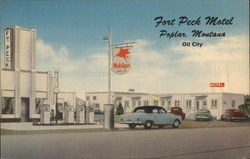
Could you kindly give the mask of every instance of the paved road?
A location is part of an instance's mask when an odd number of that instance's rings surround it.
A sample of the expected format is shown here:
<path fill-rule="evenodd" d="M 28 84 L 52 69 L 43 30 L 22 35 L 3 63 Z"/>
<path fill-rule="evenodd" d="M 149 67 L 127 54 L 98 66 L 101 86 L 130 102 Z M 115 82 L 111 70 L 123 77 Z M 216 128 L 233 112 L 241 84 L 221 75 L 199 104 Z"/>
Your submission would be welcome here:
<path fill-rule="evenodd" d="M 240 127 L 232 128 L 213 128 L 191 129 L 168 129 L 134 130 L 125 130 L 110 132 L 62 133 L 58 134 L 46 134 L 24 135 L 7 135 L 1 136 L 2 141 L 2 159 L 44 159 L 48 158 L 61 159 L 105 158 L 109 159 L 116 158 L 128 159 L 129 158 L 156 158 L 163 159 L 167 158 L 176 159 L 189 159 L 187 158 L 198 159 L 250 159 L 250 127 Z"/>

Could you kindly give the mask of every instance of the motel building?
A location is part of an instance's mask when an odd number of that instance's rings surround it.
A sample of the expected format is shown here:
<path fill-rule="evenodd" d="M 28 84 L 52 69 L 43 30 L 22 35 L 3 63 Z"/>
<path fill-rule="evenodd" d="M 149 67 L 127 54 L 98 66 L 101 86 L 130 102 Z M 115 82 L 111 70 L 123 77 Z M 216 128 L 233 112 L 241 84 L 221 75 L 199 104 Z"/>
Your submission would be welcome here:
<path fill-rule="evenodd" d="M 222 114 L 227 110 L 225 109 L 234 108 L 238 108 L 238 106 L 244 103 L 244 94 L 224 93 L 172 93 L 160 94 L 142 93 L 138 93 L 134 92 L 134 89 L 131 89 L 127 92 L 111 92 L 112 102 L 116 107 L 121 103 L 126 113 L 127 112 L 131 112 L 135 107 L 140 106 L 146 106 L 150 105 L 161 106 L 168 110 L 172 107 L 181 107 L 186 114 L 187 119 L 193 119 L 192 117 L 198 110 L 202 109 L 206 109 L 210 110 L 211 114 L 218 120 L 220 119 Z M 97 109 L 104 110 L 104 104 L 107 104 L 108 98 L 108 92 L 86 92 L 86 102 L 90 102 Z"/>
<path fill-rule="evenodd" d="M 35 52 L 36 48 L 36 29 L 27 29 L 16 26 L 14 27 L 5 29 L 4 34 L 4 52 L 3 65 L 0 70 L 0 121 L 19 121 L 23 122 L 30 121 L 40 118 L 41 109 L 46 107 L 46 111 L 50 111 L 54 110 L 54 112 L 59 111 L 59 115 L 61 112 L 61 118 L 63 118 L 63 110 L 67 107 L 75 110 L 78 104 L 81 103 L 83 106 L 83 101 L 76 97 L 76 92 L 70 92 L 60 91 L 59 84 L 59 72 L 47 72 L 37 71 L 36 68 Z"/>

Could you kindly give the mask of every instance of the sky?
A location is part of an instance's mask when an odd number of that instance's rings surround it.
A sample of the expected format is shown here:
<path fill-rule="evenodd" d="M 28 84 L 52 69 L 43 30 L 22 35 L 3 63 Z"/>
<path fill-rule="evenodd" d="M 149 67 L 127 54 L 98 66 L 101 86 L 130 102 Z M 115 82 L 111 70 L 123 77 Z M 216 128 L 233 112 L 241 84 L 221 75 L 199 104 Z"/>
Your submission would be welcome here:
<path fill-rule="evenodd" d="M 112 73 L 112 91 L 128 91 L 131 87 L 137 92 L 164 93 L 178 93 L 211 92 L 218 91 L 247 94 L 249 90 L 249 67 L 248 63 L 249 39 L 249 5 L 247 0 L 181 0 L 177 1 L 171 0 L 136 0 L 132 1 L 126 0 L 81 0 L 63 1 L 51 0 L 0 0 L 0 32 L 3 37 L 3 29 L 17 25 L 26 28 L 33 28 L 37 30 L 36 53 L 37 71 L 60 71 L 60 86 L 62 90 L 76 91 L 79 97 L 84 97 L 85 92 L 98 91 L 107 91 L 108 53 L 108 43 L 102 39 L 107 33 L 110 26 L 112 37 L 112 44 L 117 44 L 125 42 L 135 42 L 131 54 L 131 70 L 123 75 Z M 208 15 L 224 19 L 233 19 L 231 25 L 205 25 L 205 19 Z M 212 32 L 225 32 L 226 37 L 208 37 L 198 38 L 192 36 L 192 30 L 201 30 L 206 33 Z M 174 37 L 170 39 L 166 37 L 160 37 L 160 30 L 167 30 L 167 32 L 175 32 L 186 33 L 187 37 Z M 180 16 L 185 16 L 190 20 L 201 19 L 200 25 L 191 25 L 183 24 L 178 26 Z M 154 19 L 162 15 L 164 20 L 175 20 L 175 25 L 161 25 L 157 27 Z M 202 47 L 183 47 L 181 42 L 194 42 L 203 43 Z M 209 82 L 225 82 L 225 88 L 209 88 Z M 1 54 L 3 57 L 3 51 L 1 47 Z M 1 45 L 4 41 L 1 37 Z"/>

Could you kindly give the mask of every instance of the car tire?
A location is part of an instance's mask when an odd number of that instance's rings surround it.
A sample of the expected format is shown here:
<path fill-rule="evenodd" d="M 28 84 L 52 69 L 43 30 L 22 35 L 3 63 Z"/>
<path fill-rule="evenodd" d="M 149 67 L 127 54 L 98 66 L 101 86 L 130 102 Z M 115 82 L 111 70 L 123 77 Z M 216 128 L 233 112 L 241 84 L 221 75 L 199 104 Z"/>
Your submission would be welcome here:
<path fill-rule="evenodd" d="M 131 129 L 135 129 L 136 125 L 137 124 L 129 124 L 129 128 Z"/>
<path fill-rule="evenodd" d="M 145 129 L 149 129 L 152 128 L 153 124 L 153 122 L 151 121 L 146 121 L 145 125 L 144 126 Z"/>
<path fill-rule="evenodd" d="M 175 128 L 179 128 L 181 124 L 179 120 L 178 119 L 174 121 L 172 127 Z"/>

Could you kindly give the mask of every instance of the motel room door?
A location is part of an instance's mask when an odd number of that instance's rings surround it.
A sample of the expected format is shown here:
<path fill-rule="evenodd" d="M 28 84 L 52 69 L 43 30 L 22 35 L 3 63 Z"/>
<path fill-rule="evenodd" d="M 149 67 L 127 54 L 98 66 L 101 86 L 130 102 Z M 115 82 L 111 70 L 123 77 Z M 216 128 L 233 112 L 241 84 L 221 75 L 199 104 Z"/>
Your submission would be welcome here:
<path fill-rule="evenodd" d="M 27 122 L 29 119 L 29 98 L 21 98 L 21 122 Z"/>

